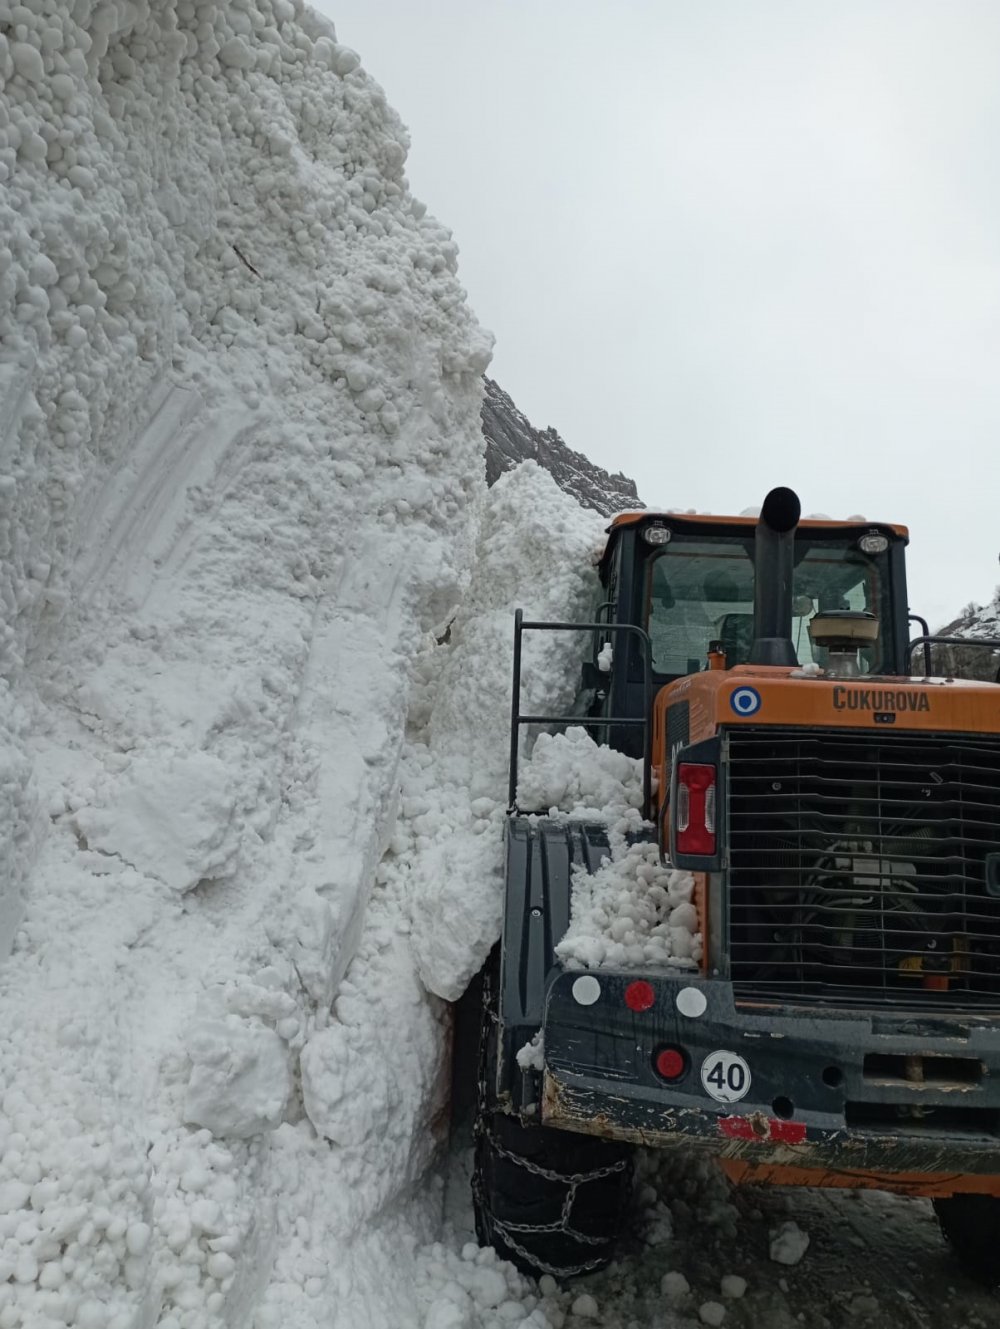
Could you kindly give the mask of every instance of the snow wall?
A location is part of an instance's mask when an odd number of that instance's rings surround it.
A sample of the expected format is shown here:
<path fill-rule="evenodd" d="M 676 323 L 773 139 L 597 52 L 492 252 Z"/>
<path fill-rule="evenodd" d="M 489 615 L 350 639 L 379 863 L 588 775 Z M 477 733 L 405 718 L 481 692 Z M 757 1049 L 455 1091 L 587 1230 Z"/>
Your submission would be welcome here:
<path fill-rule="evenodd" d="M 440 1194 L 425 1173 L 441 1135 L 446 1009 L 427 989 L 454 996 L 490 945 L 497 915 L 498 820 L 503 760 L 481 734 L 496 769 L 472 797 L 451 708 L 436 644 L 468 585 L 484 494 L 479 408 L 490 343 L 465 307 L 452 239 L 407 192 L 404 129 L 333 28 L 294 0 L 0 0 L 0 954 L 0 1324 L 118 1329 L 423 1323 L 411 1281 L 386 1278 L 440 1223 Z M 569 506 L 538 473 L 513 477 L 493 519 L 507 600 L 519 594 L 515 512 L 545 510 L 543 562 Z M 457 892 L 447 853 L 438 875 L 427 864 L 448 828 L 486 850 L 477 889 Z M 487 634 L 493 683 L 508 671 L 510 608 L 495 586 L 468 631 Z M 432 834 L 421 808 L 443 762 L 452 785 Z M 458 935 L 441 944 L 449 894 L 466 898 Z M 588 517 L 573 538 L 589 551 L 597 525 Z"/>

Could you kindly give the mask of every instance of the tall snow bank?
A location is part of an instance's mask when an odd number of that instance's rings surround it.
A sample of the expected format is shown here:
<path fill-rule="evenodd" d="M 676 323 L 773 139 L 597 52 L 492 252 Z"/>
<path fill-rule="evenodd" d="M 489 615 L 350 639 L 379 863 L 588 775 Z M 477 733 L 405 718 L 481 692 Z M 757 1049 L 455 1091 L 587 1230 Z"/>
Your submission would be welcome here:
<path fill-rule="evenodd" d="M 431 991 L 450 1000 L 458 997 L 481 966 L 499 931 L 502 896 L 502 830 L 507 791 L 514 609 L 522 607 L 528 619 L 589 620 L 599 593 L 595 562 L 603 546 L 606 519 L 576 506 L 534 462 L 525 463 L 502 477 L 488 495 L 480 531 L 472 583 L 445 643 L 429 642 L 417 665 L 424 690 L 416 695 L 402 774 L 402 802 L 385 870 L 401 877 L 410 912 L 411 939 L 420 977 Z M 522 666 L 522 710 L 555 713 L 570 709 L 589 640 L 575 633 L 525 633 Z"/>
<path fill-rule="evenodd" d="M 357 1219 L 385 1201 L 384 1185 L 340 1205 L 346 1150 L 326 1103 L 310 1121 L 298 1065 L 324 1063 L 312 1040 L 339 1020 L 330 999 L 356 950 L 375 869 L 392 828 L 412 658 L 425 634 L 442 627 L 465 585 L 483 483 L 478 411 L 488 344 L 464 307 L 451 238 L 410 195 L 402 173 L 407 141 L 396 117 L 332 28 L 294 0 L 0 0 L 0 856 L 0 994 L 0 1321 L 11 1325 L 186 1329 L 266 1323 L 267 1284 L 299 1292 L 277 1298 L 283 1325 L 335 1322 L 339 1296 L 331 1267 Z M 326 1190 L 299 1185 L 304 1158 Z"/>

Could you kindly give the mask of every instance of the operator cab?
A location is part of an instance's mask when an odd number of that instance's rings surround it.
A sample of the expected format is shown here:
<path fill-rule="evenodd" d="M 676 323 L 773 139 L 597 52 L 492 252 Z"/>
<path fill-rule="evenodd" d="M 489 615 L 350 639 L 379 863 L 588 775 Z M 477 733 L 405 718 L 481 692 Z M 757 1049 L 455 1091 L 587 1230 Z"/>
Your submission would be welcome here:
<path fill-rule="evenodd" d="M 724 668 L 749 663 L 755 637 L 754 604 L 756 518 L 642 512 L 622 514 L 613 521 L 601 567 L 603 617 L 610 623 L 632 623 L 648 632 L 651 644 L 653 693 L 676 679 L 708 668 L 710 651 Z M 798 663 L 866 675 L 902 675 L 908 635 L 904 550 L 909 535 L 904 527 L 864 522 L 837 522 L 805 519 L 795 529 L 791 640 Z M 623 642 L 616 649 L 628 652 L 627 668 L 616 667 L 593 687 L 590 714 L 641 715 L 645 696 L 641 652 L 638 642 L 626 647 Z M 608 736 L 611 745 L 635 753 L 638 733 L 619 729 Z M 597 633 L 597 651 L 605 644 Z"/>

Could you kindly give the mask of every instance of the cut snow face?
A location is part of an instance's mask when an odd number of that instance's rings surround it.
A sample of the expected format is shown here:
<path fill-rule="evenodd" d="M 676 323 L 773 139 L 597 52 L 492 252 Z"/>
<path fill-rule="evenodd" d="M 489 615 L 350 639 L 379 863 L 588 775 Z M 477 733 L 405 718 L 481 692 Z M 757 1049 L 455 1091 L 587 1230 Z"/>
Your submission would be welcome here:
<path fill-rule="evenodd" d="M 349 1236 L 424 1168 L 436 1138 L 424 1114 L 439 1110 L 440 1016 L 413 980 L 398 998 L 425 1034 L 403 1099 L 379 1075 L 347 1002 L 330 1003 L 358 949 L 379 859 L 392 833 L 412 664 L 424 636 L 445 625 L 466 586 L 484 484 L 479 409 L 490 343 L 465 308 L 452 237 L 410 195 L 403 172 L 408 139 L 383 95 L 328 24 L 294 0 L 0 3 L 0 857 L 0 1319 L 9 1324 L 185 1328 L 265 1324 L 363 1324 L 341 1285 Z M 371 1109 L 380 1095 L 399 1133 L 390 1165 L 363 1188 L 346 1182 L 366 1143 L 341 1106 L 346 1085 Z M 415 1212 L 409 1249 L 433 1229 Z"/>
<path fill-rule="evenodd" d="M 418 662 L 409 741 L 403 757 L 400 813 L 383 870 L 403 878 L 411 917 L 411 940 L 423 982 L 433 992 L 450 1000 L 458 998 L 481 966 L 499 933 L 502 898 L 502 833 L 507 789 L 514 608 L 523 607 L 528 618 L 587 621 L 598 592 L 595 561 L 603 542 L 604 519 L 577 507 L 536 464 L 527 462 L 499 479 L 486 500 L 470 589 L 444 643 L 428 639 Z M 571 707 L 588 638 L 569 633 L 525 634 L 521 705 L 536 712 L 558 713 Z"/>

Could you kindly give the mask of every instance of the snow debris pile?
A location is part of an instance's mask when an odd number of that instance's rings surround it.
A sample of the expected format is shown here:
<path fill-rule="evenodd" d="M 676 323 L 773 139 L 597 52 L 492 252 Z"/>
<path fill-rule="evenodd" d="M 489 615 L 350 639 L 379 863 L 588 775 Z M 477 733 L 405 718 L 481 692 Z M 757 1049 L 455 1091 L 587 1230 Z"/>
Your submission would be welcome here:
<path fill-rule="evenodd" d="M 619 835 L 640 828 L 643 797 L 642 760 L 630 758 L 606 745 L 598 745 L 583 728 L 573 727 L 560 734 L 540 733 L 519 781 L 519 805 L 522 810 L 544 810 L 554 816 L 562 812 L 577 818 L 596 817 L 610 820 L 612 831 Z"/>
<path fill-rule="evenodd" d="M 642 762 L 595 742 L 583 728 L 571 728 L 560 734 L 539 733 L 518 785 L 520 808 L 545 810 L 550 817 L 595 818 L 608 826 L 610 854 L 593 875 L 577 868 L 573 878 L 570 928 L 556 947 L 556 955 L 568 968 L 667 966 L 694 969 L 701 956 L 701 942 L 692 875 L 662 865 L 657 844 L 629 839 L 642 830 Z"/>
<path fill-rule="evenodd" d="M 661 865 L 657 843 L 641 842 L 619 849 L 592 875 L 580 870 L 574 873 L 570 926 L 555 952 L 568 968 L 621 968 L 665 965 L 676 968 L 695 969 L 700 958 L 702 942 L 693 896 L 694 880 L 690 874 Z"/>

